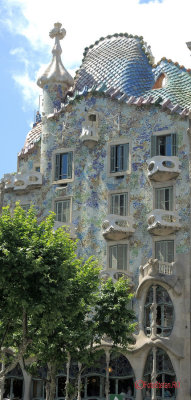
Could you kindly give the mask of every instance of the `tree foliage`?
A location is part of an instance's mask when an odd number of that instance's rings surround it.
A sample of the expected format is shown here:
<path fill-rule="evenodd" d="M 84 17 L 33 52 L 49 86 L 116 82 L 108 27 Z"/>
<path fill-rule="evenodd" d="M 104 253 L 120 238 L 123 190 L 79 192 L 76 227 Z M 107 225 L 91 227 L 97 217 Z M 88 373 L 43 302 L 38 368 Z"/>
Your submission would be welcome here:
<path fill-rule="evenodd" d="M 127 347 L 131 339 L 134 328 L 134 314 L 129 307 L 131 296 L 129 284 L 125 279 L 120 279 L 115 285 L 111 279 L 105 282 L 100 280 L 100 270 L 96 261 L 91 258 L 85 261 L 76 257 L 76 245 L 62 227 L 54 232 L 54 215 L 51 214 L 39 224 L 33 207 L 26 213 L 18 204 L 12 213 L 9 207 L 4 207 L 0 221 L 0 317 L 1 359 L 4 363 L 5 367 L 1 373 L 2 377 L 20 361 L 25 366 L 25 361 L 32 357 L 36 361 L 30 365 L 30 370 L 37 373 L 38 367 L 42 366 L 48 368 L 46 384 L 47 400 L 52 400 L 55 394 L 56 374 L 71 357 L 84 366 L 91 365 L 97 355 L 95 348 L 101 346 L 104 335 L 111 339 L 111 346 Z M 66 388 L 66 398 L 69 398 L 70 381 L 68 376 Z"/>

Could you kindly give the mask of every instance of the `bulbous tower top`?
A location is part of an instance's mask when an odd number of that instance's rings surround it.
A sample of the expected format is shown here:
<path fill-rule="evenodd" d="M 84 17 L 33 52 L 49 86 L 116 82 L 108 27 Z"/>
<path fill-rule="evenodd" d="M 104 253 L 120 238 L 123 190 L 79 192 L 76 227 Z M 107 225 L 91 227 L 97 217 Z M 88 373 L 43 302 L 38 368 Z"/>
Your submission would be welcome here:
<path fill-rule="evenodd" d="M 49 32 L 49 36 L 53 39 L 55 38 L 55 42 L 52 51 L 53 56 L 51 62 L 42 75 L 38 78 L 37 83 L 42 89 L 46 84 L 52 83 L 57 84 L 61 84 L 66 90 L 70 88 L 70 87 L 74 85 L 74 81 L 70 74 L 69 74 L 65 68 L 62 63 L 61 56 L 62 50 L 60 44 L 60 40 L 61 40 L 65 37 L 66 33 L 65 29 L 61 28 L 62 24 L 58 22 L 54 24 L 54 28 Z"/>

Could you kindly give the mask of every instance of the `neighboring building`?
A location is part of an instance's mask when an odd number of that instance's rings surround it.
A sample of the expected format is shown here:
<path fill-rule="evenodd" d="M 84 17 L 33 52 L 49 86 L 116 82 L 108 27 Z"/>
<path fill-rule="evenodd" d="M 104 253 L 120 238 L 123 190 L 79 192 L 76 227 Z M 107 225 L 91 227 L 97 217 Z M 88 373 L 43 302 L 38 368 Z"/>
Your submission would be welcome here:
<path fill-rule="evenodd" d="M 38 80 L 38 84 L 43 90 L 43 103 L 42 121 L 39 113 L 36 122 L 27 136 L 24 146 L 18 156 L 18 173 L 5 175 L 1 182 L 1 203 L 13 207 L 18 199 L 26 210 L 32 203 L 37 208 L 40 220 L 52 209 L 56 214 L 55 228 L 65 224 L 69 226 L 72 238 L 78 238 L 80 256 L 95 255 L 103 266 L 102 274 L 106 278 L 111 275 L 115 279 L 124 274 L 129 277 L 136 292 L 136 298 L 133 303 L 139 322 L 135 345 L 125 354 L 110 360 L 110 391 L 114 394 L 123 393 L 122 399 L 151 399 L 151 391 L 147 389 L 136 389 L 134 383 L 139 380 L 171 383 L 179 380 L 180 386 L 152 390 L 152 399 L 164 399 L 168 397 L 187 400 L 191 399 L 190 384 L 190 231 L 190 197 L 191 167 L 190 163 L 191 117 L 191 71 L 165 58 L 155 65 L 150 49 L 141 37 L 124 34 L 117 34 L 101 38 L 85 50 L 83 61 L 74 81 L 62 65 L 60 41 L 66 33 L 58 22 L 49 35 L 55 39 L 52 63 Z M 100 360 L 100 368 L 89 370 L 84 376 L 84 399 L 104 399 L 105 360 Z M 42 381 L 25 381 L 25 400 L 30 395 L 30 399 L 43 399 Z M 15 380 L 18 373 L 11 374 L 7 381 L 7 387 L 14 392 L 14 382 L 22 382 L 22 375 Z M 58 376 L 57 399 L 63 399 L 64 375 Z M 24 385 L 17 383 L 19 394 Z"/>

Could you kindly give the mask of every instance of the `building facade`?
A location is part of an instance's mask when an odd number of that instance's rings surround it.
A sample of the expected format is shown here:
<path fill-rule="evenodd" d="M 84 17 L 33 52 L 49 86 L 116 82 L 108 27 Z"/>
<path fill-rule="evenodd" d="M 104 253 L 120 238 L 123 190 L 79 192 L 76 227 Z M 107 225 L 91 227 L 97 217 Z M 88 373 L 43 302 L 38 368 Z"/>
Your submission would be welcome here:
<path fill-rule="evenodd" d="M 17 200 L 27 210 L 31 204 L 35 205 L 40 220 L 44 218 L 51 209 L 56 213 L 55 229 L 63 225 L 68 225 L 71 237 L 79 240 L 79 255 L 86 258 L 94 254 L 103 267 L 102 275 L 105 279 L 110 276 L 115 280 L 122 275 L 128 276 L 136 294 L 133 304 L 139 323 L 138 331 L 135 336 L 136 342 L 126 354 L 112 355 L 110 362 L 110 393 L 119 394 L 125 399 L 164 399 L 168 397 L 179 400 L 191 399 L 190 372 L 190 225 L 190 196 L 191 168 L 190 151 L 191 129 L 191 72 L 178 64 L 164 58 L 156 66 L 150 49 L 141 37 L 124 34 L 117 34 L 102 38 L 85 50 L 83 61 L 73 80 L 62 64 L 60 41 L 66 33 L 57 22 L 49 35 L 55 40 L 51 62 L 37 83 L 43 90 L 43 109 L 42 116 L 38 113 L 34 126 L 28 134 L 23 148 L 18 155 L 18 169 L 16 173 L 4 175 L 1 181 L 1 205 L 9 205 L 13 208 Z M 25 400 L 44 399 L 42 380 L 33 380 L 20 369 L 11 372 L 6 382 L 12 400 L 18 391 L 17 397 Z M 105 378 L 103 365 L 107 364 L 108 349 L 106 344 L 106 358 L 100 361 L 100 368 L 86 371 L 83 378 L 84 386 L 82 398 L 104 400 L 104 382 Z M 57 399 L 63 399 L 64 374 L 58 375 Z M 150 382 L 159 386 L 151 388 Z"/>

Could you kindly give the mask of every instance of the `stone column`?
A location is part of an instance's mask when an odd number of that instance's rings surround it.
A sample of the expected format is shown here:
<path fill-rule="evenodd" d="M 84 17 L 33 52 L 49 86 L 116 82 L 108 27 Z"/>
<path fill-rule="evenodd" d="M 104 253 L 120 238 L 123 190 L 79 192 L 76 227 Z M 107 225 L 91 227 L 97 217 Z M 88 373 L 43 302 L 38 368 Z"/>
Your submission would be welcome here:
<path fill-rule="evenodd" d="M 151 379 L 152 384 L 155 384 L 156 382 L 156 347 L 153 347 L 153 366 L 152 370 Z M 157 400 L 156 393 L 156 388 L 154 388 L 156 387 L 152 388 L 152 400 Z"/>

